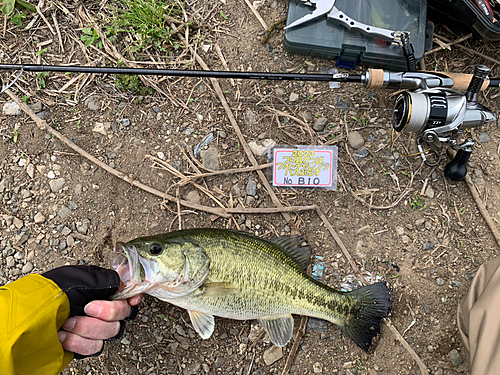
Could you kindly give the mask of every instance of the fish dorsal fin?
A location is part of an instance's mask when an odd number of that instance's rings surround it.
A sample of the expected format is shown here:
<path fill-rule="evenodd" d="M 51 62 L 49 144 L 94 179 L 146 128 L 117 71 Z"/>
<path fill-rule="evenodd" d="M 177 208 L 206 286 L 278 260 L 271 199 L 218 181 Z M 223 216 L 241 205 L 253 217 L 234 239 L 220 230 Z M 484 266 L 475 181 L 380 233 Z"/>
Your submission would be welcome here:
<path fill-rule="evenodd" d="M 288 315 L 283 317 L 266 319 L 262 318 L 258 320 L 263 326 L 270 339 L 273 344 L 279 347 L 284 347 L 290 340 L 292 336 L 294 323 L 293 319 L 291 315 Z"/>
<path fill-rule="evenodd" d="M 206 314 L 201 312 L 188 310 L 190 317 L 192 323 L 195 330 L 202 338 L 202 339 L 206 339 L 210 338 L 214 330 L 215 323 L 213 315 Z"/>
<path fill-rule="evenodd" d="M 301 269 L 305 271 L 310 263 L 311 257 L 311 250 L 309 245 L 302 245 L 305 241 L 304 237 L 293 235 L 289 235 L 272 239 L 271 242 L 277 245 L 297 263 Z"/>
<path fill-rule="evenodd" d="M 236 294 L 240 292 L 239 288 L 233 284 L 224 282 L 214 282 L 210 283 L 205 283 L 202 287 L 203 293 L 200 297 L 219 297 L 234 294 Z"/>

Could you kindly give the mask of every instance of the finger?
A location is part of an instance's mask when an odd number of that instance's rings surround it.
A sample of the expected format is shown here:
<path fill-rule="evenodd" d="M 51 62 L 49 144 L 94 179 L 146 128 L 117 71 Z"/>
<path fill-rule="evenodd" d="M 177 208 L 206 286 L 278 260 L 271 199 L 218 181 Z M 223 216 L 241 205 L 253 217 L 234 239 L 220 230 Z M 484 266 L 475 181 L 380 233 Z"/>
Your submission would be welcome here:
<path fill-rule="evenodd" d="M 142 302 L 144 295 L 142 294 L 138 294 L 140 295 L 134 296 L 128 299 L 129 304 L 132 306 L 138 305 L 138 304 Z"/>
<path fill-rule="evenodd" d="M 96 340 L 102 340 L 111 338 L 117 335 L 120 329 L 120 325 L 119 321 L 107 322 L 97 318 L 77 316 L 68 319 L 62 327 L 66 331 L 70 333 L 76 334 L 84 338 Z"/>
<path fill-rule="evenodd" d="M 103 344 L 103 340 L 93 340 L 82 337 L 76 334 L 71 333 L 63 331 L 58 332 L 60 342 L 62 343 L 63 349 L 70 352 L 77 353 L 83 355 L 91 355 L 99 352 L 102 348 Z"/>
<path fill-rule="evenodd" d="M 122 320 L 130 314 L 131 307 L 129 303 L 125 300 L 121 300 L 117 301 L 93 301 L 87 304 L 84 309 L 85 313 L 89 316 L 97 318 L 106 321 L 113 321 Z"/>

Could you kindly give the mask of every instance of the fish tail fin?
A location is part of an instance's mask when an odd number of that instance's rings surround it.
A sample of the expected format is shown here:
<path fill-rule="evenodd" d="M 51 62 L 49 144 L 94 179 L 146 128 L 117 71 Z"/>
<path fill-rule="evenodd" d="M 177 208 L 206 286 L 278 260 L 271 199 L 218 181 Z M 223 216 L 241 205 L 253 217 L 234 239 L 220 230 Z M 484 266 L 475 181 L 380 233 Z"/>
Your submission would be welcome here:
<path fill-rule="evenodd" d="M 377 336 L 380 332 L 380 321 L 388 316 L 392 304 L 390 291 L 385 282 L 379 282 L 347 293 L 346 296 L 353 298 L 356 302 L 352 311 L 351 317 L 342 328 L 345 334 L 349 337 L 361 348 L 367 353 L 372 343 L 373 338 Z"/>

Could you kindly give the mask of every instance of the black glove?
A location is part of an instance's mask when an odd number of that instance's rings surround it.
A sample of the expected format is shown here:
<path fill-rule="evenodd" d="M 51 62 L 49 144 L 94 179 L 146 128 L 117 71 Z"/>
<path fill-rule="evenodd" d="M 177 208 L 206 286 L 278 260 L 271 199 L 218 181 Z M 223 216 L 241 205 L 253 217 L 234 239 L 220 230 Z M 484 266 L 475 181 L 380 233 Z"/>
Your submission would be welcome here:
<path fill-rule="evenodd" d="M 84 307 L 90 302 L 94 300 L 105 300 L 119 290 L 120 284 L 120 279 L 117 273 L 113 270 L 103 268 L 95 266 L 63 266 L 49 271 L 41 275 L 55 282 L 67 296 L 70 304 L 70 317 L 77 315 L 84 315 Z"/>

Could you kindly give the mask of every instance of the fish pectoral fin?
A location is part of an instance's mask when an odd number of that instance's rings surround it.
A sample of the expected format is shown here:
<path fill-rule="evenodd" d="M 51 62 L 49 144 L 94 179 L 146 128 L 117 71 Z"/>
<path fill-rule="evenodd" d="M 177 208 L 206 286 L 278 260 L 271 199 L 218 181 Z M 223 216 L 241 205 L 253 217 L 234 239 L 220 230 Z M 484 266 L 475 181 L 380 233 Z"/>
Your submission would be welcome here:
<path fill-rule="evenodd" d="M 203 292 L 202 297 L 219 297 L 227 295 L 236 294 L 240 292 L 239 288 L 235 285 L 230 283 L 222 282 L 214 282 L 212 283 L 207 283 L 203 285 Z"/>
<path fill-rule="evenodd" d="M 293 319 L 291 315 L 286 316 L 277 318 L 270 318 L 266 319 L 262 318 L 258 320 L 263 326 L 270 339 L 273 344 L 279 347 L 284 347 L 290 340 L 292 336 L 294 323 Z"/>
<path fill-rule="evenodd" d="M 206 339 L 210 338 L 214 330 L 215 323 L 213 315 L 206 314 L 201 312 L 188 310 L 190 317 L 192 323 L 195 330 L 202 338 L 202 339 Z"/>

